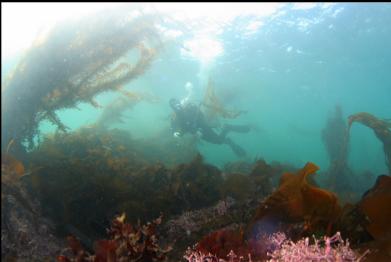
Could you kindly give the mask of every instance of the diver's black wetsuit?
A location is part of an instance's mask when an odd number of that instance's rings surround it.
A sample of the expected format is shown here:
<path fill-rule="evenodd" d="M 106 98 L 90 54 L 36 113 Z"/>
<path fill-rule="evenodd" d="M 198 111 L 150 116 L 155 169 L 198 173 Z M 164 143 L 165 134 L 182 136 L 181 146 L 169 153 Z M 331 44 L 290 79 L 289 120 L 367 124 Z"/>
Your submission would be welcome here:
<path fill-rule="evenodd" d="M 246 125 L 231 125 L 225 124 L 221 133 L 218 134 L 208 125 L 206 120 L 199 107 L 194 104 L 189 103 L 184 106 L 176 99 L 170 99 L 170 105 L 174 111 L 174 115 L 171 120 L 171 126 L 174 133 L 181 135 L 187 133 L 195 134 L 200 131 L 201 135 L 201 138 L 206 141 L 215 144 L 227 144 L 238 156 L 242 156 L 246 155 L 245 150 L 235 143 L 229 138 L 225 136 L 231 131 L 243 133 L 250 131 L 250 127 Z"/>

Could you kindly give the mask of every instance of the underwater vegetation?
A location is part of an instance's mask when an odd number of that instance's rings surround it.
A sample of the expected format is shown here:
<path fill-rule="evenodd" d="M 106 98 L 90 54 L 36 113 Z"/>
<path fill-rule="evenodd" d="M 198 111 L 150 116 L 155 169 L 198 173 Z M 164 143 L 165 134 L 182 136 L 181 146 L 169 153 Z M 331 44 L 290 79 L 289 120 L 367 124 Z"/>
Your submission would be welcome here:
<path fill-rule="evenodd" d="M 37 135 L 39 122 L 46 119 L 52 122 L 62 131 L 66 131 L 67 127 L 62 123 L 56 114 L 56 110 L 67 108 L 75 108 L 79 103 L 84 102 L 90 103 L 94 106 L 100 106 L 93 100 L 96 95 L 106 91 L 113 91 L 121 89 L 123 85 L 143 74 L 148 68 L 158 53 L 161 46 L 158 34 L 154 25 L 157 17 L 144 15 L 132 16 L 131 11 L 122 8 L 118 9 L 106 10 L 91 17 L 87 17 L 78 21 L 59 24 L 46 34 L 37 39 L 32 46 L 24 55 L 15 69 L 8 77 L 2 90 L 3 101 L 2 112 L 3 125 L 2 130 L 2 150 L 13 139 L 15 144 L 13 151 L 18 154 L 22 154 L 25 150 L 22 143 L 27 142 L 33 147 L 33 137 Z M 120 60 L 132 51 L 137 53 L 139 58 L 133 61 Z"/>
<path fill-rule="evenodd" d="M 256 196 L 265 196 L 271 189 L 269 178 L 263 176 L 256 164 L 252 175 L 235 174 L 224 179 L 220 170 L 211 165 L 204 164 L 200 155 L 196 156 L 190 163 L 177 165 L 172 168 L 165 167 L 163 163 L 148 160 L 148 155 L 143 154 L 144 150 L 151 150 L 132 140 L 128 132 L 117 130 L 105 130 L 90 128 L 82 128 L 76 132 L 68 133 L 59 132 L 51 136 L 47 136 L 37 148 L 29 153 L 29 168 L 36 171 L 26 177 L 30 190 L 38 196 L 43 204 L 45 213 L 60 225 L 71 225 L 87 235 L 96 236 L 96 232 L 101 232 L 98 236 L 104 232 L 105 222 L 114 214 L 118 212 L 126 212 L 130 221 L 135 222 L 138 218 L 145 219 L 151 219 L 158 215 L 160 211 L 164 211 L 167 218 L 175 214 L 212 205 L 224 197 L 232 197 L 240 201 Z M 243 187 L 239 188 L 234 185 L 238 179 L 243 182 Z M 64 233 L 70 229 L 61 228 Z M 182 152 L 171 151 L 176 155 Z M 252 188 L 246 185 L 255 185 Z M 149 198 L 144 198 L 147 193 Z"/>
<path fill-rule="evenodd" d="M 289 173 L 285 173 L 280 179 L 280 183 L 278 189 L 271 194 L 258 208 L 251 224 L 248 229 L 252 234 L 257 234 L 257 228 L 259 223 L 263 221 L 280 221 L 281 225 L 276 225 L 277 228 L 285 224 L 289 224 L 301 222 L 305 224 L 300 234 L 307 233 L 313 233 L 320 230 L 325 233 L 330 233 L 333 225 L 340 214 L 341 210 L 337 196 L 333 193 L 315 186 L 308 181 L 308 177 L 317 171 L 319 167 L 309 161 L 304 167 L 295 174 Z M 281 229 L 278 231 L 286 231 Z M 274 231 L 277 229 L 272 229 Z"/>
<path fill-rule="evenodd" d="M 322 131 L 322 140 L 327 150 L 329 158 L 329 167 L 325 174 L 327 188 L 331 189 L 339 194 L 343 202 L 356 201 L 358 196 L 357 192 L 366 190 L 365 186 L 365 179 L 371 179 L 375 175 L 368 171 L 360 175 L 354 173 L 349 166 L 347 161 L 349 152 L 350 134 L 351 127 L 354 122 L 360 123 L 370 128 L 374 131 L 376 136 L 383 144 L 383 148 L 385 155 L 387 168 L 389 168 L 390 154 L 391 146 L 390 141 L 391 133 L 390 126 L 390 121 L 385 119 L 380 119 L 366 112 L 357 113 L 349 116 L 346 121 L 343 116 L 341 107 L 337 105 L 333 114 L 328 119 L 325 126 Z"/>
<path fill-rule="evenodd" d="M 262 261 L 274 262 L 281 261 L 362 261 L 369 252 L 366 252 L 361 255 L 351 249 L 349 242 L 343 240 L 340 233 L 338 232 L 331 237 L 324 237 L 324 239 L 320 240 L 313 238 L 313 243 L 311 243 L 309 238 L 303 238 L 296 242 L 289 240 L 284 233 L 279 232 L 262 239 L 255 248 L 267 250 L 267 254 L 270 259 L 263 258 Z M 232 249 L 226 256 L 220 256 L 210 252 L 206 254 L 201 251 L 195 251 L 189 248 L 183 257 L 188 261 L 198 262 L 207 261 L 237 262 L 246 261 L 250 262 L 255 261 L 261 261 L 259 257 L 255 256 L 255 258 L 249 253 L 242 255 L 243 250 L 240 250 L 239 253 L 235 253 Z M 221 236 L 219 241 L 225 241 Z M 235 244 L 235 240 L 230 243 Z M 237 249 L 234 245 L 231 247 Z"/>
<path fill-rule="evenodd" d="M 379 176 L 375 185 L 356 203 L 342 206 L 336 194 L 317 186 L 313 176 L 319 168 L 311 161 L 299 170 L 276 163 L 270 165 L 261 159 L 251 163 L 237 163 L 227 166 L 224 173 L 214 166 L 204 163 L 201 156 L 197 155 L 192 161 L 170 167 L 151 161 L 145 156 L 138 141 L 134 141 L 127 132 L 118 130 L 103 130 L 89 127 L 68 133 L 58 132 L 45 138 L 37 148 L 30 152 L 27 169 L 17 159 L 2 161 L 2 186 L 8 190 L 2 192 L 2 209 L 4 228 L 3 235 L 10 245 L 18 240 L 7 238 L 5 234 L 36 235 L 38 244 L 51 236 L 63 239 L 67 236 L 74 253 L 58 252 L 64 245 L 61 240 L 53 241 L 50 251 L 40 253 L 51 256 L 55 253 L 59 261 L 80 261 L 74 259 L 103 259 L 95 261 L 107 261 L 115 255 L 128 261 L 123 248 L 125 242 L 137 239 L 134 257 L 153 256 L 144 249 L 148 245 L 168 261 L 176 261 L 185 255 L 194 259 L 207 256 L 234 261 L 262 261 L 297 255 L 297 249 L 308 250 L 300 254 L 312 257 L 325 256 L 332 258 L 358 258 L 365 254 L 363 261 L 388 261 L 391 229 L 388 219 L 391 214 L 391 185 L 389 176 Z M 151 221 L 162 213 L 166 219 L 152 236 L 159 236 L 159 242 L 154 237 L 142 235 L 146 232 L 138 221 Z M 320 242 L 305 240 L 311 236 L 330 236 L 338 231 L 349 238 L 350 247 L 335 236 L 330 238 L 330 247 Z M 268 240 L 280 232 L 284 232 L 287 240 L 280 251 Z M 2 257 L 10 257 L 23 247 L 12 246 L 2 250 Z M 104 239 L 106 235 L 106 228 L 123 228 L 108 239 Z M 171 246 L 170 252 L 157 252 L 159 246 Z M 9 196 L 13 196 L 18 205 L 7 204 Z M 38 248 L 31 248 L 25 253 L 40 252 Z M 279 178 L 279 186 L 273 191 L 274 181 Z M 41 226 L 47 227 L 46 231 L 34 233 Z M 17 227 L 12 227 L 14 220 L 20 221 Z M 12 212 L 12 208 L 20 208 L 17 213 Z M 22 176 L 17 175 L 20 170 L 25 170 Z M 17 233 L 22 227 L 26 233 Z M 18 214 L 14 219 L 10 214 Z M 130 224 L 124 222 L 126 216 Z M 42 217 L 51 221 L 41 221 Z M 231 173 L 229 167 L 236 171 Z"/>
<path fill-rule="evenodd" d="M 365 193 L 360 201 L 353 206 L 347 205 L 342 208 L 339 206 L 337 197 L 331 192 L 316 187 L 306 182 L 306 178 L 319 168 L 312 163 L 307 163 L 305 167 L 295 174 L 287 173 L 282 176 L 279 188 L 261 202 L 254 216 L 247 225 L 248 231 L 247 236 L 242 227 L 220 229 L 207 235 L 185 253 L 186 261 L 203 261 L 199 259 L 208 259 L 212 261 L 350 261 L 389 261 L 391 257 L 391 240 L 389 218 L 391 210 L 391 188 L 389 176 L 379 176 L 378 180 L 372 189 Z M 343 241 L 338 229 L 343 229 L 349 240 Z M 310 235 L 319 236 L 311 241 Z M 330 231 L 338 232 L 332 236 Z M 320 235 L 324 240 L 318 240 Z"/>
<path fill-rule="evenodd" d="M 214 84 L 211 78 L 209 78 L 205 93 L 201 104 L 203 107 L 206 117 L 207 118 L 209 122 L 214 123 L 216 122 L 218 117 L 226 118 L 231 119 L 237 118 L 239 116 L 247 111 L 239 110 L 227 109 L 226 107 L 220 100 L 216 94 L 214 86 Z"/>
<path fill-rule="evenodd" d="M 390 207 L 391 199 L 391 177 L 383 175 L 384 176 L 379 176 L 374 187 L 366 192 L 361 200 L 358 205 L 359 209 L 367 216 L 368 220 L 366 227 L 366 229 L 371 236 L 375 239 L 379 240 L 384 239 L 391 239 L 391 225 L 388 218 L 391 216 L 391 205 Z"/>
<path fill-rule="evenodd" d="M 137 145 L 141 149 L 143 156 L 151 162 L 159 162 L 164 164 L 169 167 L 173 167 L 179 164 L 183 163 L 187 163 L 194 159 L 198 153 L 197 144 L 197 137 L 191 136 L 184 136 L 179 140 L 174 137 L 168 128 L 162 130 L 156 134 L 150 137 L 146 138 L 141 138 L 136 141 Z"/>
<path fill-rule="evenodd" d="M 352 115 L 348 117 L 349 124 L 348 125 L 348 129 L 350 132 L 351 125 L 355 122 L 360 123 L 372 129 L 377 137 L 383 144 L 383 148 L 385 155 L 386 164 L 389 170 L 389 175 L 391 175 L 391 120 L 384 119 L 380 119 L 367 112 L 361 112 Z"/>
<path fill-rule="evenodd" d="M 389 261 L 391 258 L 391 225 L 388 220 L 391 214 L 391 177 L 387 175 L 379 175 L 374 185 L 368 191 L 364 193 L 359 201 L 353 205 L 347 203 L 343 208 L 342 215 L 338 218 L 337 229 L 344 235 L 348 235 L 351 246 L 355 248 L 361 255 L 369 249 L 369 253 L 364 257 L 363 261 Z"/>
<path fill-rule="evenodd" d="M 90 127 L 67 133 L 59 132 L 45 136 L 39 145 L 28 154 L 27 170 L 20 161 L 3 155 L 2 172 L 2 181 L 6 181 L 8 177 L 23 182 L 23 188 L 41 204 L 39 213 L 53 221 L 54 234 L 63 237 L 69 234 L 77 236 L 84 245 L 91 249 L 94 241 L 103 237 L 111 219 L 114 215 L 124 211 L 131 223 L 136 223 L 138 219 L 149 220 L 163 212 L 168 221 L 178 215 L 195 210 L 201 209 L 217 204 L 217 211 L 208 211 L 217 215 L 210 215 L 208 219 L 202 219 L 196 215 L 199 227 L 188 241 L 184 249 L 212 228 L 217 229 L 224 225 L 240 223 L 251 218 L 250 212 L 257 204 L 254 196 L 262 198 L 271 191 L 270 179 L 272 167 L 260 160 L 254 166 L 249 175 L 236 173 L 224 178 L 221 171 L 214 166 L 203 163 L 202 157 L 198 155 L 189 163 L 176 165 L 170 168 L 161 163 L 156 163 L 154 158 L 150 159 L 148 153 L 144 155 L 144 150 L 153 150 L 149 147 L 145 148 L 143 142 L 133 140 L 128 132 L 117 130 L 107 130 Z M 230 212 L 224 212 L 230 200 L 235 201 L 237 206 Z M 235 187 L 235 181 L 242 181 L 243 187 L 239 188 Z M 205 218 L 206 211 L 197 214 Z M 176 155 L 182 152 L 171 151 Z M 224 204 L 218 201 L 225 198 Z M 269 174 L 263 178 L 263 173 Z"/>
<path fill-rule="evenodd" d="M 2 159 L 2 174 L 5 174 L 4 179 L 8 179 L 12 181 L 16 181 L 24 175 L 25 175 L 25 168 L 23 164 L 13 156 L 6 153 L 5 153 L 1 155 Z"/>
<path fill-rule="evenodd" d="M 296 256 L 300 257 L 305 256 L 317 258 L 330 256 L 331 261 L 338 261 L 338 257 L 344 261 L 350 261 L 354 258 L 359 259 L 359 255 L 351 250 L 348 244 L 340 246 L 332 252 L 319 248 L 315 240 L 315 246 L 310 247 L 308 240 L 302 238 L 313 234 L 322 236 L 329 235 L 334 231 L 341 229 L 349 236 L 355 245 L 362 243 L 378 243 L 378 249 L 373 249 L 374 253 L 368 255 L 365 249 L 361 249 L 361 256 L 365 255 L 369 262 L 375 257 L 389 258 L 390 246 L 390 226 L 388 220 L 391 210 L 391 188 L 389 184 L 390 176 L 380 176 L 373 189 L 367 192 L 357 204 L 351 209 L 361 214 L 346 215 L 349 205 L 341 207 L 336 194 L 317 187 L 307 181 L 308 176 L 314 173 L 318 168 L 314 163 L 307 163 L 305 167 L 295 174 L 287 173 L 281 177 L 279 188 L 263 201 L 256 210 L 255 214 L 247 226 L 247 236 L 243 233 L 243 229 L 222 229 L 211 234 L 199 241 L 193 254 L 194 256 L 211 253 L 217 257 L 224 259 L 229 255 L 230 249 L 238 257 L 243 257 L 245 262 L 249 253 L 253 259 L 266 259 L 267 250 L 265 246 L 265 239 L 262 234 L 274 234 L 278 232 L 285 232 L 298 242 L 289 242 L 280 253 L 274 253 L 274 259 L 282 259 Z"/>
<path fill-rule="evenodd" d="M 387 165 L 391 173 L 391 122 L 364 112 L 350 115 L 346 124 L 340 107 L 336 107 L 334 115 L 329 118 L 322 132 L 322 137 L 331 164 L 326 172 L 332 190 L 327 190 L 317 185 L 315 176 L 320 167 L 310 161 L 299 170 L 290 166 L 258 159 L 253 162 L 239 162 L 227 164 L 223 170 L 205 162 L 196 149 L 196 139 L 183 140 L 179 147 L 165 129 L 154 138 L 134 140 L 128 132 L 110 128 L 111 123 L 120 122 L 123 113 L 141 101 L 156 102 L 154 95 L 126 91 L 123 86 L 145 73 L 162 48 L 159 34 L 155 27 L 156 17 L 143 15 L 133 16 L 125 9 L 108 11 L 73 23 L 59 24 L 36 42 L 25 54 L 3 87 L 2 128 L 2 258 L 10 260 L 35 258 L 40 261 L 54 256 L 60 261 L 172 261 L 184 258 L 190 261 L 276 261 L 288 259 L 390 261 L 391 253 L 391 184 L 389 175 L 379 176 L 374 186 L 355 203 L 341 205 L 340 192 L 352 190 L 352 172 L 347 164 L 349 135 L 351 124 L 358 122 L 372 129 L 383 144 Z M 89 103 L 95 107 L 101 107 L 93 98 L 106 91 L 116 91 L 121 95 L 105 108 L 95 125 L 69 132 L 56 113 L 59 109 L 76 108 L 81 103 Z M 202 104 L 209 121 L 219 125 L 218 118 L 235 119 L 246 111 L 226 108 L 215 92 L 213 83 L 210 78 Z M 46 136 L 35 145 L 39 124 L 44 118 L 59 127 L 57 132 Z M 66 236 L 70 249 L 61 251 Z M 143 226 L 140 221 L 153 221 Z M 342 240 L 341 235 L 348 238 L 349 242 Z M 169 248 L 162 249 L 162 243 Z"/>
<path fill-rule="evenodd" d="M 212 231 L 221 229 L 222 228 L 238 228 L 242 223 L 250 218 L 251 214 L 250 210 L 255 206 L 254 203 L 241 203 L 231 198 L 228 198 L 221 200 L 213 206 L 192 211 L 187 211 L 183 213 L 178 217 L 175 217 L 167 222 L 163 227 L 161 233 L 165 236 L 164 240 L 168 243 L 176 243 L 172 245 L 176 248 L 170 252 L 170 257 L 174 258 L 182 256 L 184 250 L 201 239 Z"/>
<path fill-rule="evenodd" d="M 344 191 L 352 191 L 352 178 L 354 175 L 348 166 L 348 139 L 349 139 L 347 126 L 347 122 L 343 116 L 342 110 L 341 106 L 337 105 L 333 114 L 328 119 L 325 126 L 322 131 L 322 140 L 327 150 L 329 161 L 329 168 L 327 171 L 327 175 L 328 183 L 332 189 L 339 192 Z"/>
<path fill-rule="evenodd" d="M 6 154 L 2 154 L 1 189 L 1 248 L 2 260 L 9 261 L 49 261 L 59 253 L 64 246 L 64 242 L 59 238 L 52 234 L 54 226 L 50 220 L 41 215 L 41 207 L 40 202 L 27 191 L 23 183 L 24 167 L 22 163 L 16 159 Z"/>
<path fill-rule="evenodd" d="M 225 228 L 215 231 L 209 234 L 204 237 L 197 243 L 195 249 L 195 250 L 204 254 L 212 254 L 218 257 L 223 258 L 228 255 L 232 251 L 239 256 L 247 256 L 250 252 L 249 248 L 245 242 L 244 233 L 243 229 L 240 227 L 235 229 Z"/>
<path fill-rule="evenodd" d="M 322 139 L 327 151 L 331 164 L 339 160 L 346 164 L 347 149 L 341 146 L 345 144 L 344 139 L 346 139 L 346 134 L 347 124 L 343 116 L 342 110 L 341 106 L 337 105 L 334 112 L 328 119 L 326 125 L 322 131 Z"/>
<path fill-rule="evenodd" d="M 105 231 L 104 221 L 117 212 L 125 211 L 132 222 L 136 221 L 142 213 L 142 219 L 151 219 L 159 214 L 159 210 L 167 211 L 167 215 L 180 212 L 193 206 L 200 207 L 211 204 L 220 197 L 216 181 L 222 180 L 220 173 L 216 169 L 202 163 L 200 156 L 189 164 L 180 165 L 171 170 L 167 168 L 161 163 L 150 161 L 143 155 L 144 148 L 132 140 L 128 132 L 116 130 L 105 130 L 89 128 L 83 128 L 77 132 L 67 133 L 58 133 L 51 137 L 46 137 L 37 149 L 29 153 L 30 167 L 36 171 L 27 178 L 30 189 L 40 197 L 48 215 L 61 224 L 65 225 L 69 224 L 82 229 L 86 235 Z M 172 151 L 177 155 L 181 152 Z M 150 197 L 145 198 L 146 192 Z"/>
<path fill-rule="evenodd" d="M 349 242 L 342 239 L 341 235 L 338 231 L 336 234 L 330 237 L 326 237 L 322 240 L 314 239 L 314 243 L 310 245 L 309 238 L 302 239 L 296 242 L 289 241 L 285 241 L 278 237 L 274 237 L 277 246 L 281 246 L 270 254 L 271 258 L 269 261 L 273 262 L 276 261 L 323 261 L 321 260 L 330 261 L 361 261 L 367 254 L 367 252 L 361 255 L 359 255 L 350 248 Z M 319 243 L 323 242 L 323 244 Z"/>
<path fill-rule="evenodd" d="M 124 112 L 133 108 L 137 104 L 142 101 L 153 103 L 158 101 L 157 97 L 150 94 L 140 94 L 135 92 L 131 92 L 124 90 L 120 90 L 121 95 L 115 99 L 108 105 L 104 109 L 101 115 L 96 122 L 94 126 L 102 128 L 106 128 L 109 126 L 118 122 L 123 123 L 122 117 Z"/>
<path fill-rule="evenodd" d="M 79 241 L 74 237 L 70 236 L 68 239 L 69 245 L 73 254 L 72 259 L 65 255 L 61 255 L 57 256 L 57 262 L 73 262 L 93 261 L 97 262 L 104 261 L 166 261 L 166 255 L 171 249 L 171 247 L 164 249 L 159 246 L 158 239 L 156 235 L 156 227 L 161 223 L 162 217 L 160 217 L 144 225 L 132 225 L 125 222 L 126 215 L 124 214 L 113 219 L 111 226 L 108 232 L 110 239 L 100 240 L 95 243 L 95 253 L 93 256 L 83 249 Z"/>

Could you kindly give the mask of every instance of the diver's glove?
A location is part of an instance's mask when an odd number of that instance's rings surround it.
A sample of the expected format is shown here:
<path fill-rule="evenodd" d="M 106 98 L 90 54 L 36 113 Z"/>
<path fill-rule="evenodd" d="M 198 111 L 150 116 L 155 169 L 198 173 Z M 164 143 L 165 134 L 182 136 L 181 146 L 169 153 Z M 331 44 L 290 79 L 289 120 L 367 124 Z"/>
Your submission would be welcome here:
<path fill-rule="evenodd" d="M 181 136 L 181 133 L 179 132 L 174 132 L 173 136 L 176 137 L 176 138 Z"/>

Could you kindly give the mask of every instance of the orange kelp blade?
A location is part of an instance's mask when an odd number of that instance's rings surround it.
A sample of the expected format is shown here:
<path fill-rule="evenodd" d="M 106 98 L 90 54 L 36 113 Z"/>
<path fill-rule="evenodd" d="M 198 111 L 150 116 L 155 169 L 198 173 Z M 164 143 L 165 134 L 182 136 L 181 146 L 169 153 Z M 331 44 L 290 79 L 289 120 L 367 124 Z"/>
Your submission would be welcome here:
<path fill-rule="evenodd" d="M 391 177 L 384 175 L 379 177 L 374 188 L 369 191 L 365 195 L 362 200 L 359 204 L 359 206 L 363 213 L 368 217 L 370 222 L 366 229 L 370 234 L 373 238 L 377 240 L 387 238 L 391 239 Z"/>
<path fill-rule="evenodd" d="M 4 175 L 16 181 L 17 180 L 25 174 L 25 169 L 23 163 L 18 160 L 12 156 L 6 153 L 2 154 L 2 171 L 1 169 L 2 175 L 2 179 Z"/>
<path fill-rule="evenodd" d="M 250 225 L 250 230 L 257 222 L 271 217 L 275 220 L 279 221 L 292 222 L 305 221 L 309 219 L 309 223 L 315 227 L 334 222 L 339 213 L 340 209 L 336 195 L 326 190 L 311 185 L 307 180 L 309 176 L 317 171 L 319 167 L 313 163 L 309 162 L 295 174 L 291 173 L 285 173 L 281 178 L 279 188 L 262 203 L 258 208 L 255 216 Z M 321 221 L 324 223 L 319 223 Z"/>

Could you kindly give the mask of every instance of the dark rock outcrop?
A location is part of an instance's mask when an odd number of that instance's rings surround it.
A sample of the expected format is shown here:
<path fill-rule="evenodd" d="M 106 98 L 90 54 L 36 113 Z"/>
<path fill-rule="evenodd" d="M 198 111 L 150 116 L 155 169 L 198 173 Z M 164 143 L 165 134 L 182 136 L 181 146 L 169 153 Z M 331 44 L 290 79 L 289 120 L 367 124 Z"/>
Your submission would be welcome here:
<path fill-rule="evenodd" d="M 2 174 L 1 210 L 1 257 L 3 261 L 51 261 L 61 250 L 66 245 L 53 235 L 53 227 L 50 221 L 44 218 L 40 214 L 40 206 L 38 202 L 33 200 L 24 188 L 20 184 L 20 182 L 13 182 L 7 176 Z"/>

